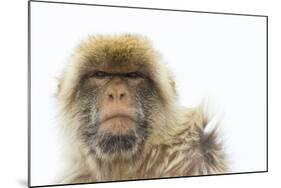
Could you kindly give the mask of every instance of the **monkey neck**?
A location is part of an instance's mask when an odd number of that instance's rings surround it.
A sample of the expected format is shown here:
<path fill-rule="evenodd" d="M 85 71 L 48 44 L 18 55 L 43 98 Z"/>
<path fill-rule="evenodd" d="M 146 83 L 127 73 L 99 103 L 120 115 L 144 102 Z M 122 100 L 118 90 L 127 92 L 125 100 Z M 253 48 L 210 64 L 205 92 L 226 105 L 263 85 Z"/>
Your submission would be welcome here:
<path fill-rule="evenodd" d="M 90 174 L 86 175 L 90 177 L 91 181 L 105 181 L 120 180 L 152 178 L 155 177 L 156 172 L 155 171 L 154 165 L 160 161 L 163 161 L 162 158 L 165 157 L 165 149 L 161 146 L 153 146 L 149 145 L 143 150 L 144 152 L 140 153 L 134 157 L 128 159 L 120 158 L 116 158 L 111 160 L 101 159 L 98 158 L 94 155 L 90 155 L 90 158 L 88 153 L 87 157 L 82 157 L 86 160 L 80 166 L 86 167 L 85 172 L 86 171 Z M 148 160 L 152 158 L 155 160 Z"/>
<path fill-rule="evenodd" d="M 162 177 L 167 175 L 172 176 L 177 176 L 179 172 L 173 172 L 169 174 L 165 171 L 167 167 L 166 162 L 177 156 L 177 149 L 171 146 L 164 144 L 158 145 L 148 145 L 145 149 L 143 153 L 142 153 L 136 158 L 127 159 L 117 158 L 113 160 L 103 160 L 95 158 L 89 163 L 84 166 L 92 167 L 89 171 L 91 178 L 92 176 L 92 181 L 104 181 L 121 180 L 136 179 L 157 178 Z M 171 152 L 174 155 L 170 155 Z"/>
<path fill-rule="evenodd" d="M 120 180 L 127 179 L 136 178 L 137 172 L 141 165 L 141 161 L 143 160 L 137 159 L 130 160 L 128 159 L 114 159 L 116 160 L 108 161 L 99 161 L 99 165 L 98 165 L 101 171 L 103 170 L 103 174 L 99 174 L 101 175 L 101 179 L 107 180 L 111 180 L 115 179 L 116 180 Z"/>

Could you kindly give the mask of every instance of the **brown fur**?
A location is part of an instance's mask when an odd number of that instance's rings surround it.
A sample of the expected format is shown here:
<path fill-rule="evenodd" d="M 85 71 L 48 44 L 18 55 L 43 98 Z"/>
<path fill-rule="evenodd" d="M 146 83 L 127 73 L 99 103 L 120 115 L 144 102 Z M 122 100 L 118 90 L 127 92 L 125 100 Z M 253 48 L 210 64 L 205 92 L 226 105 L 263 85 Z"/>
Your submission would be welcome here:
<path fill-rule="evenodd" d="M 159 55 L 152 47 L 149 41 L 144 37 L 132 35 L 120 35 L 116 36 L 103 36 L 91 37 L 80 45 L 74 54 L 70 64 L 66 69 L 61 79 L 59 89 L 57 96 L 60 106 L 62 114 L 62 122 L 66 137 L 66 142 L 70 145 L 69 150 L 65 157 L 69 159 L 69 166 L 65 171 L 64 179 L 59 183 L 76 183 L 121 180 L 184 176 L 225 173 L 227 169 L 227 165 L 222 146 L 217 140 L 217 134 L 215 130 L 206 133 L 205 129 L 208 123 L 208 119 L 203 114 L 202 106 L 192 109 L 187 109 L 178 105 L 176 99 L 175 84 L 169 71 Z M 76 94 L 80 92 L 79 89 L 80 78 L 90 70 L 92 66 L 98 67 L 102 70 L 108 70 L 113 71 L 118 68 L 125 72 L 129 70 L 142 70 L 151 80 L 156 85 L 162 104 L 153 106 L 154 110 L 149 119 L 151 126 L 150 133 L 144 144 L 142 152 L 137 157 L 104 159 L 101 157 L 96 157 L 78 138 L 78 128 L 81 123 L 81 119 L 76 115 L 80 113 L 76 101 Z"/>

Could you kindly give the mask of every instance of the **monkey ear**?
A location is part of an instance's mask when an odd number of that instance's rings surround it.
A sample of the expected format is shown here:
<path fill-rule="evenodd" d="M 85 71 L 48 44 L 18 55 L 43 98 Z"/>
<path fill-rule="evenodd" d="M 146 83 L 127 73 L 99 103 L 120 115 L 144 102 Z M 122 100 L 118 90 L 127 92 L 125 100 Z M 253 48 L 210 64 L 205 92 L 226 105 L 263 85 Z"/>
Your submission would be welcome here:
<path fill-rule="evenodd" d="M 61 83 L 58 83 L 57 87 L 58 93 L 61 89 Z"/>
<path fill-rule="evenodd" d="M 176 90 L 176 84 L 174 80 L 170 79 L 170 84 L 174 93 L 176 94 L 177 93 Z"/>
<path fill-rule="evenodd" d="M 56 78 L 57 84 L 56 93 L 55 91 L 55 96 L 58 96 L 61 91 L 62 83 L 62 79 L 60 78 Z"/>

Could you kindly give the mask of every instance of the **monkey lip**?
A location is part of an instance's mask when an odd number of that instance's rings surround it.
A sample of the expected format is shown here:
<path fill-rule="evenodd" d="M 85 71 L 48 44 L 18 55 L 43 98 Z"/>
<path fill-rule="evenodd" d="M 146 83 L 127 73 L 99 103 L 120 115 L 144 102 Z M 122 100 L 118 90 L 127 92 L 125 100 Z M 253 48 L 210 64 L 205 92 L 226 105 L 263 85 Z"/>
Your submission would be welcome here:
<path fill-rule="evenodd" d="M 114 115 L 108 116 L 104 118 L 101 120 L 101 124 L 111 120 L 118 119 L 127 119 L 132 121 L 136 121 L 135 120 L 132 116 L 125 114 L 116 114 Z"/>
<path fill-rule="evenodd" d="M 103 119 L 102 120 L 99 129 L 99 131 L 103 132 L 107 132 L 115 135 L 122 134 L 126 134 L 131 130 L 133 129 L 135 124 L 135 120 L 132 116 L 125 114 L 116 114 L 114 115 L 108 116 Z"/>

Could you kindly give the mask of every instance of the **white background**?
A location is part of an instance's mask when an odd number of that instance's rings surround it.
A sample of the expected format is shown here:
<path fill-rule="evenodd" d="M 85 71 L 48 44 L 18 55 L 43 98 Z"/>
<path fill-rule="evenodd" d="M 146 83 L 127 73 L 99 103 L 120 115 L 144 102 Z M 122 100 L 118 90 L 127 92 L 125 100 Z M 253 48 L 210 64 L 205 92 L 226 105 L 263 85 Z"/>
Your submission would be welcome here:
<path fill-rule="evenodd" d="M 57 82 L 56 77 L 58 77 L 67 63 L 74 48 L 79 42 L 90 34 L 106 34 L 131 33 L 142 34 L 151 39 L 154 45 L 162 54 L 164 59 L 176 77 L 179 96 L 179 103 L 188 107 L 197 106 L 204 97 L 208 97 L 211 103 L 215 108 L 212 113 L 219 114 L 223 120 L 221 127 L 224 131 L 222 134 L 230 162 L 230 172 L 266 171 L 266 18 L 211 14 L 204 14 L 181 12 L 159 11 L 105 7 L 81 6 L 39 3 L 33 2 L 31 6 L 31 99 L 31 185 L 38 185 L 55 184 L 54 178 L 58 176 L 59 165 L 64 161 L 66 156 L 59 156 L 62 146 L 59 134 L 56 134 L 59 126 L 56 118 L 57 112 L 54 97 L 56 90 Z"/>
<path fill-rule="evenodd" d="M 27 31 L 27 19 L 26 15 L 27 11 L 27 2 L 18 0 L 16 5 L 11 1 L 4 6 L 1 6 L 1 22 L 6 25 L 1 24 L 1 86 L 1 112 L 2 116 L 1 131 L 1 179 L 4 186 L 20 187 L 25 185 L 27 177 L 27 146 L 26 142 L 27 138 L 26 124 L 27 120 L 27 104 L 26 100 L 27 96 L 26 90 L 27 76 L 26 58 L 27 47 L 26 43 Z M 280 29 L 278 17 L 279 13 L 277 5 L 268 1 L 259 2 L 253 1 L 237 1 L 228 2 L 220 1 L 204 2 L 199 0 L 186 4 L 182 1 L 176 1 L 172 4 L 168 4 L 165 0 L 160 3 L 144 1 L 140 2 L 119 2 L 120 5 L 124 5 L 181 9 L 212 11 L 248 13 L 257 14 L 265 14 L 269 15 L 269 75 L 269 142 L 270 146 L 269 161 L 269 173 L 265 174 L 238 175 L 232 176 L 193 178 L 139 182 L 116 183 L 113 185 L 117 187 L 136 186 L 157 186 L 168 187 L 172 186 L 213 187 L 221 187 L 226 185 L 230 187 L 245 186 L 265 187 L 270 183 L 278 183 L 278 175 L 280 163 L 280 153 L 278 146 L 280 142 L 280 138 L 279 134 L 280 130 L 279 110 L 280 102 L 280 86 L 279 82 L 280 78 L 280 65 L 277 64 L 280 62 Z M 105 4 L 118 4 L 118 2 L 102 1 Z M 101 184 L 96 186 L 112 186 L 112 184 Z M 90 185 L 82 187 L 90 187 Z"/>

